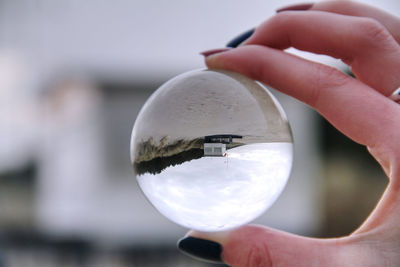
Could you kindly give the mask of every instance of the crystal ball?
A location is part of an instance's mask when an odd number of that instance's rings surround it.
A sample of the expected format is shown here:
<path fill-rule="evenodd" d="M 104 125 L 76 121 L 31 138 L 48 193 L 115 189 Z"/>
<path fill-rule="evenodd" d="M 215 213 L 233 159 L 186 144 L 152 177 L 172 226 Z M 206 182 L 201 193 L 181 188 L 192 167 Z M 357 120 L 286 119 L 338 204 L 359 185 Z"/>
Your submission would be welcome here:
<path fill-rule="evenodd" d="M 131 140 L 131 160 L 137 181 L 145 196 L 160 213 L 179 225 L 196 230 L 210 232 L 230 229 L 246 224 L 260 215 L 273 204 L 283 190 L 290 174 L 293 157 L 293 141 L 289 124 L 282 107 L 271 93 L 261 84 L 242 75 L 228 71 L 203 69 L 187 72 L 169 80 L 153 93 L 141 109 L 133 128 Z"/>

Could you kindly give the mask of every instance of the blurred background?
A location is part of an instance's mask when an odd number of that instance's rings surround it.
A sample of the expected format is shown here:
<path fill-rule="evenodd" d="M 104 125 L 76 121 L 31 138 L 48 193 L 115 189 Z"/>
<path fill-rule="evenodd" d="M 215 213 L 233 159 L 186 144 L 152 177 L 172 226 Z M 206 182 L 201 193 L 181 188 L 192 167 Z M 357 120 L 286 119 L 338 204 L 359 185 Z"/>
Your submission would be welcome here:
<path fill-rule="evenodd" d="M 105 266 L 109 267 L 136 266 L 214 266 L 192 260 L 176 251 L 176 242 L 188 230 L 174 224 L 163 217 L 145 200 L 134 179 L 129 158 L 129 146 L 131 130 L 138 112 L 144 102 L 157 87 L 170 78 L 188 70 L 205 67 L 199 51 L 223 46 L 233 37 L 255 26 L 274 14 L 276 9 L 296 1 L 259 0 L 245 1 L 219 0 L 186 1 L 182 0 L 158 1 L 135 0 L 101 1 L 0 0 L 0 266 L 14 267 L 49 266 Z M 293 171 L 285 191 L 272 208 L 255 222 L 295 233 L 310 236 L 329 237 L 349 234 L 360 224 L 374 207 L 388 182 L 381 170 L 364 148 L 348 140 L 308 107 L 274 91 L 286 111 L 292 126 L 295 142 L 295 158 Z M 396 0 L 378 1 L 363 1 L 374 5 L 400 16 L 400 2 Z M 348 71 L 347 67 L 338 60 L 290 50 L 300 55 Z"/>

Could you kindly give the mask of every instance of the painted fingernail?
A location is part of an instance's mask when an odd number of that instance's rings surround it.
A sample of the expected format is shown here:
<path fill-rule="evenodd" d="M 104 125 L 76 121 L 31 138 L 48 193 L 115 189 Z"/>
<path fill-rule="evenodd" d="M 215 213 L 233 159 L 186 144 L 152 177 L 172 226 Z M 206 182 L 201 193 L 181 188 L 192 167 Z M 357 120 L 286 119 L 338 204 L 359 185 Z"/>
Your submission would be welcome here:
<path fill-rule="evenodd" d="M 206 57 L 219 53 L 225 52 L 230 50 L 233 49 L 228 47 L 226 48 L 221 48 L 209 50 L 201 52 L 200 54 Z"/>
<path fill-rule="evenodd" d="M 233 48 L 237 47 L 241 44 L 246 40 L 254 33 L 255 29 L 253 28 L 241 34 L 230 41 L 228 42 L 226 46 L 228 47 L 232 47 Z"/>
<path fill-rule="evenodd" d="M 188 236 L 178 241 L 177 245 L 179 250 L 185 254 L 196 259 L 209 262 L 216 263 L 222 263 L 221 255 L 222 251 L 222 246 L 218 243 L 209 240 L 192 237 Z"/>
<path fill-rule="evenodd" d="M 309 10 L 315 4 L 313 3 L 304 3 L 302 4 L 290 5 L 276 10 L 277 13 L 285 11 L 302 11 Z"/>

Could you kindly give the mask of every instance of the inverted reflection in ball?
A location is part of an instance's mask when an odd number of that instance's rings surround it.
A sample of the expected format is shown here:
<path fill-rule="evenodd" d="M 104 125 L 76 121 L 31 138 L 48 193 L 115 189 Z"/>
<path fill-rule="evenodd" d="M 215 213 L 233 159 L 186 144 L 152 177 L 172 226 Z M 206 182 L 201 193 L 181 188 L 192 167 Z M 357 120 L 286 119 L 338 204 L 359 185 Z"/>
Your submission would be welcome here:
<path fill-rule="evenodd" d="M 293 156 L 291 131 L 285 115 L 281 107 L 274 97 L 261 84 L 235 73 L 216 70 L 198 70 L 179 75 L 163 85 L 150 97 L 141 110 L 134 125 L 131 142 L 131 158 L 135 175 L 143 192 L 156 209 L 172 221 L 183 226 L 200 231 L 216 231 L 230 229 L 247 223 L 259 216 L 272 205 L 282 191 L 289 177 Z"/>

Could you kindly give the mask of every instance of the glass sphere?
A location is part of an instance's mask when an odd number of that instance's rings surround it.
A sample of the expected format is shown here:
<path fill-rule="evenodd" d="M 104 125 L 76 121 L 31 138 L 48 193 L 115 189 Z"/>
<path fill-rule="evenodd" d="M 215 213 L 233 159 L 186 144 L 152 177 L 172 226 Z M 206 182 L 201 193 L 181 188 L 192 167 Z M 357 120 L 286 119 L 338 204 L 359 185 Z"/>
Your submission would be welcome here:
<path fill-rule="evenodd" d="M 185 227 L 201 231 L 217 231 L 230 229 L 248 223 L 260 215 L 273 204 L 283 190 L 290 173 L 293 156 L 293 142 L 290 128 L 283 110 L 278 102 L 263 85 L 237 73 L 219 70 L 196 70 L 179 75 L 163 84 L 148 100 L 142 108 L 137 118 L 133 129 L 131 141 L 131 159 L 137 180 L 142 190 L 148 199 L 159 212 L 176 223 Z"/>

